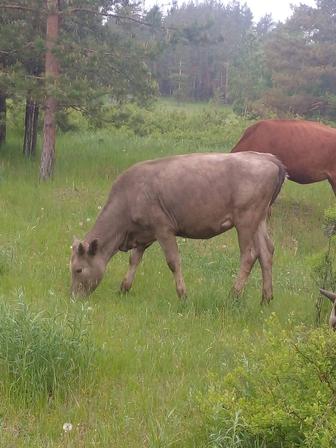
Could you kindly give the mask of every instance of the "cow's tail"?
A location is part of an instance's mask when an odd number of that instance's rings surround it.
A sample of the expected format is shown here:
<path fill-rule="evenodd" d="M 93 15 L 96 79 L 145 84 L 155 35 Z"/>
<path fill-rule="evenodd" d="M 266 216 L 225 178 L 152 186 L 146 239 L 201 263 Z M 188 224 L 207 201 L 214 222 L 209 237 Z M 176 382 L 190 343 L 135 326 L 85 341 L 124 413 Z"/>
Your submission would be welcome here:
<path fill-rule="evenodd" d="M 284 182 L 287 177 L 287 173 L 286 169 L 284 165 L 276 156 L 272 155 L 272 160 L 277 166 L 279 171 L 278 172 L 278 178 L 277 183 L 274 190 L 270 204 L 270 206 L 273 204 L 277 197 L 280 192 L 281 189 Z"/>

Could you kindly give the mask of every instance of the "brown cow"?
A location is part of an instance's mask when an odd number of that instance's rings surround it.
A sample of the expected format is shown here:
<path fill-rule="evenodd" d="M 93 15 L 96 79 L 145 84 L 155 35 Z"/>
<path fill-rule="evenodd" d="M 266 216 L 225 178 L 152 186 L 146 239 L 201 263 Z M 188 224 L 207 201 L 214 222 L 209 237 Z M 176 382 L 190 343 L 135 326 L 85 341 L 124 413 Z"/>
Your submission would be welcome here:
<path fill-rule="evenodd" d="M 313 183 L 324 180 L 328 180 L 336 195 L 336 129 L 315 122 L 295 120 L 263 120 L 247 128 L 239 141 L 231 152 L 252 151 L 271 153 L 278 157 L 286 167 L 288 174 L 290 180 L 303 184 Z"/>
<path fill-rule="evenodd" d="M 257 258 L 261 265 L 263 280 L 263 301 L 269 301 L 272 297 L 272 267 L 273 245 L 267 233 L 266 220 L 269 208 L 277 196 L 285 178 L 286 172 L 281 162 L 274 155 L 249 152 L 245 154 L 193 154 L 177 156 L 143 162 L 133 166 L 120 175 L 113 185 L 108 199 L 95 224 L 82 242 L 77 240 L 73 243 L 70 267 L 72 275 L 72 295 L 87 295 L 95 289 L 103 277 L 107 263 L 116 252 L 132 250 L 129 269 L 121 285 L 121 291 L 128 291 L 131 287 L 136 271 L 144 252 L 153 242 L 158 241 L 165 255 L 167 263 L 174 275 L 178 296 L 184 297 L 186 292 L 176 240 L 176 236 L 198 239 L 208 239 L 235 227 L 238 233 L 241 258 L 240 271 L 235 283 L 235 292 L 240 293 Z"/>

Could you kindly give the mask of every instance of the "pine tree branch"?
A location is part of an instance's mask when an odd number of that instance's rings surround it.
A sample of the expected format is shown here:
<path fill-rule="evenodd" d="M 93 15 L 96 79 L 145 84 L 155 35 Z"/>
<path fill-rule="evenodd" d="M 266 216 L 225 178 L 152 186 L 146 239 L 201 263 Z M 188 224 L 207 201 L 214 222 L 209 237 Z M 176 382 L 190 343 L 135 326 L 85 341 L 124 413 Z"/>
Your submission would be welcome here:
<path fill-rule="evenodd" d="M 37 11 L 33 8 L 32 8 L 25 6 L 15 4 L 9 5 L 11 4 L 7 4 L 1 5 L 0 3 L 0 8 L 3 9 L 21 10 L 26 11 L 35 12 Z"/>
<path fill-rule="evenodd" d="M 126 16 L 110 12 L 104 12 L 93 10 L 89 8 L 70 8 L 60 13 L 63 14 L 70 14 L 79 12 L 83 12 L 100 16 L 104 17 L 113 18 L 120 20 L 123 20 L 139 24 L 145 26 L 154 28 L 156 26 L 152 23 L 146 22 L 141 19 L 142 18 L 137 18 L 129 16 Z M 162 25 L 161 24 L 160 28 L 166 30 L 173 30 L 178 31 L 179 29 L 175 27 L 170 27 Z"/>
<path fill-rule="evenodd" d="M 11 51 L 1 50 L 0 48 L 0 53 L 5 54 L 12 54 L 17 53 L 23 49 L 30 48 L 28 47 L 33 47 L 34 43 L 35 42 L 28 42 L 28 43 L 19 48 L 10 50 Z"/>
<path fill-rule="evenodd" d="M 139 18 L 121 15 L 114 13 L 103 12 L 90 9 L 91 8 L 70 8 L 63 11 L 59 11 L 59 15 L 71 14 L 79 12 L 83 12 L 100 16 L 105 17 L 113 18 L 127 21 L 150 27 L 154 27 L 153 23 L 146 22 Z M 11 5 L 7 4 L 3 5 L 0 4 L 0 9 L 7 9 L 27 11 L 32 12 L 36 12 L 36 9 L 25 6 L 17 5 L 18 4 Z M 163 25 L 159 27 L 162 29 L 179 31 L 177 27 L 168 27 Z"/>
<path fill-rule="evenodd" d="M 70 8 L 66 10 L 63 12 L 71 14 L 79 12 L 83 12 L 100 16 L 105 17 L 115 18 L 121 20 L 125 20 L 136 23 L 141 25 L 153 27 L 153 24 L 146 22 L 145 22 L 139 18 L 132 17 L 128 16 L 125 16 L 114 13 L 110 13 L 106 12 L 106 13 L 99 11 L 93 10 L 89 8 Z"/>

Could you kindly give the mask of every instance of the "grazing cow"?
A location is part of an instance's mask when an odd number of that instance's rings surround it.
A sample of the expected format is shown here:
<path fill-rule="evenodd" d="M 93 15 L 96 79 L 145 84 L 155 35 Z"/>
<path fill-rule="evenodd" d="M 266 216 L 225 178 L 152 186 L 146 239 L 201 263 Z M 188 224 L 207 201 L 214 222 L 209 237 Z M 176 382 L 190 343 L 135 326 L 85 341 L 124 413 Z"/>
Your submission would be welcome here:
<path fill-rule="evenodd" d="M 296 120 L 263 120 L 247 128 L 239 141 L 231 152 L 254 151 L 272 153 L 285 165 L 290 180 L 303 184 L 307 184 L 317 182 L 324 180 L 328 180 L 336 195 L 336 129 L 315 122 Z"/>
<path fill-rule="evenodd" d="M 72 255 L 70 265 L 72 276 L 72 294 L 84 296 L 92 292 L 101 281 L 107 264 L 111 257 L 119 251 L 131 251 L 129 269 L 121 285 L 121 290 L 125 292 L 130 289 L 138 266 L 145 250 L 154 242 L 158 241 L 165 255 L 167 263 L 175 278 L 177 294 L 181 297 L 186 296 L 186 288 L 182 274 L 176 236 L 197 239 L 208 239 L 235 227 L 238 233 L 241 258 L 240 271 L 235 283 L 235 290 L 238 294 L 243 288 L 254 263 L 258 257 L 261 266 L 263 279 L 263 301 L 269 301 L 272 297 L 272 268 L 273 244 L 267 233 L 266 223 L 269 207 L 275 200 L 282 186 L 286 173 L 282 164 L 274 155 L 251 152 L 238 154 L 228 154 L 216 153 L 183 155 L 147 161 L 134 165 L 119 176 L 113 185 L 107 202 L 98 217 L 95 224 L 82 241 L 75 240 L 72 247 Z"/>
<path fill-rule="evenodd" d="M 320 290 L 321 294 L 328 298 L 332 303 L 332 307 L 329 319 L 329 325 L 335 332 L 336 328 L 336 294 L 332 292 L 324 290 L 325 289 L 320 288 Z"/>

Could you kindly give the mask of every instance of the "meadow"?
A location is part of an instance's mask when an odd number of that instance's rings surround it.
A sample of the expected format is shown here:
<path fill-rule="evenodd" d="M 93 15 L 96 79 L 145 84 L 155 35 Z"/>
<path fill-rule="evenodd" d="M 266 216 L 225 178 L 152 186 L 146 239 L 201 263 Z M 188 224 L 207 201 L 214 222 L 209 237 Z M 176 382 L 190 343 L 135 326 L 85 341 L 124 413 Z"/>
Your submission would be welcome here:
<path fill-rule="evenodd" d="M 269 224 L 276 250 L 274 260 L 274 299 L 268 307 L 260 307 L 261 287 L 259 265 L 255 267 L 239 304 L 230 302 L 229 292 L 240 262 L 235 230 L 208 241 L 178 240 L 189 297 L 184 304 L 177 298 L 172 277 L 157 244 L 147 250 L 129 295 L 120 295 L 118 289 L 128 264 L 128 254 L 119 253 L 112 259 L 102 284 L 88 300 L 72 302 L 69 296 L 69 266 L 70 246 L 74 236 L 81 238 L 94 222 L 116 176 L 124 169 L 137 161 L 173 154 L 213 151 L 229 151 L 249 122 L 236 117 L 230 110 L 209 105 L 194 107 L 160 103 L 153 112 L 142 113 L 128 109 L 126 126 L 121 117 L 119 126 L 93 130 L 78 121 L 76 130 L 60 134 L 57 143 L 57 163 L 54 178 L 50 183 L 40 184 L 38 178 L 38 160 L 28 161 L 22 158 L 20 129 L 14 123 L 9 132 L 8 141 L 0 155 L 0 447 L 180 447 L 229 447 L 331 446 L 329 437 L 307 446 L 304 434 L 286 441 L 266 434 L 244 439 L 243 421 L 228 423 L 218 410 L 223 394 L 231 392 L 229 378 L 238 368 L 253 369 L 247 361 L 252 348 L 262 369 L 273 361 L 258 358 L 264 353 L 281 353 L 288 338 L 300 334 L 301 340 L 310 335 L 326 347 L 329 339 L 335 342 L 335 338 L 326 327 L 329 305 L 325 304 L 321 328 L 315 329 L 315 301 L 319 293 L 312 274 L 312 258 L 326 249 L 327 240 L 322 228 L 324 210 L 334 204 L 334 196 L 327 182 L 302 187 L 287 180 L 273 209 Z M 244 398 L 246 406 L 253 408 L 253 392 Z M 72 423 L 72 430 L 63 429 L 64 423 Z M 292 358 L 287 354 L 286 365 L 290 366 Z M 315 398 L 322 392 L 314 388 Z"/>

